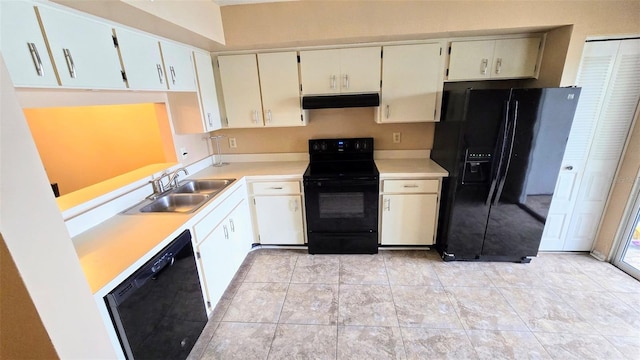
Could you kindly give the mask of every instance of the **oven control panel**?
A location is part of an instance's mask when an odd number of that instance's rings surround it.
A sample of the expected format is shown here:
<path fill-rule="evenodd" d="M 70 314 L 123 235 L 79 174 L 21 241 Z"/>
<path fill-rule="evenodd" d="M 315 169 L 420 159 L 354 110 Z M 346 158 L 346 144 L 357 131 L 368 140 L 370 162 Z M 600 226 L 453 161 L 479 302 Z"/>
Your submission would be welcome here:
<path fill-rule="evenodd" d="M 344 139 L 315 139 L 309 140 L 309 154 L 313 155 L 316 154 L 332 154 L 355 153 L 373 153 L 373 138 L 348 138 Z"/>

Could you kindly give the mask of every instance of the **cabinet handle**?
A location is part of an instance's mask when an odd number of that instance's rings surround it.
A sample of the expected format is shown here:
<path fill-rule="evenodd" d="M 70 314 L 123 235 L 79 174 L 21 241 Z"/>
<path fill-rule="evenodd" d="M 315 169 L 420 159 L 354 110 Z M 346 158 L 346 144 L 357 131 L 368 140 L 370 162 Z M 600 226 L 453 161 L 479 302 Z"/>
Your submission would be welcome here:
<path fill-rule="evenodd" d="M 272 122 L 272 112 L 269 108 L 269 110 L 267 110 L 267 122 L 270 123 Z"/>
<path fill-rule="evenodd" d="M 349 76 L 347 73 L 345 76 L 344 74 L 344 79 L 343 86 L 347 89 L 349 89 Z"/>
<path fill-rule="evenodd" d="M 336 79 L 336 75 L 332 75 L 330 79 L 330 89 L 335 90 L 337 85 Z"/>
<path fill-rule="evenodd" d="M 33 61 L 37 71 L 37 75 L 42 77 L 43 75 L 44 77 L 44 71 L 40 56 L 37 50 L 35 43 L 27 43 Z"/>
<path fill-rule="evenodd" d="M 259 114 L 258 110 L 254 110 L 253 113 L 252 117 L 252 121 L 257 124 L 258 122 Z"/>
<path fill-rule="evenodd" d="M 484 58 L 483 58 L 481 62 L 481 73 L 482 75 L 486 75 L 487 74 L 488 64 L 488 59 Z"/>
<path fill-rule="evenodd" d="M 160 84 L 164 84 L 164 73 L 160 64 L 156 64 L 157 68 L 157 70 L 159 78 Z"/>
<path fill-rule="evenodd" d="M 413 184 L 411 185 L 405 185 L 402 187 L 407 188 L 418 188 L 418 185 Z"/>
<path fill-rule="evenodd" d="M 176 80 L 176 75 L 175 70 L 173 66 L 170 66 L 170 71 L 172 78 L 172 82 L 175 86 Z"/>
<path fill-rule="evenodd" d="M 573 166 L 569 165 L 564 168 L 564 169 L 569 171 L 573 170 Z"/>
<path fill-rule="evenodd" d="M 385 199 L 384 201 L 385 205 L 384 203 L 384 209 L 388 211 L 390 211 L 390 200 L 392 199 Z"/>
<path fill-rule="evenodd" d="M 226 225 L 223 225 L 223 232 L 224 230 L 225 239 L 229 240 L 227 239 L 229 239 L 229 235 L 228 230 Z"/>
<path fill-rule="evenodd" d="M 271 187 L 268 189 L 277 190 L 281 190 L 284 188 L 282 187 Z"/>
<path fill-rule="evenodd" d="M 390 106 L 388 105 L 386 105 L 386 118 L 389 119 L 390 117 Z"/>
<path fill-rule="evenodd" d="M 298 203 L 297 199 L 291 199 L 289 202 L 289 206 L 291 211 L 296 212 L 298 211 Z"/>
<path fill-rule="evenodd" d="M 74 63 L 69 49 L 63 48 L 63 52 L 69 71 L 71 79 L 72 78 L 76 78 L 76 72 Z"/>
<path fill-rule="evenodd" d="M 234 232 L 235 232 L 235 228 L 234 224 L 233 219 L 229 219 L 230 227 L 231 231 Z"/>
<path fill-rule="evenodd" d="M 497 58 L 496 63 L 496 67 L 495 72 L 496 74 L 500 74 L 501 72 L 502 62 L 502 58 Z"/>
<path fill-rule="evenodd" d="M 208 123 L 211 128 L 213 126 L 212 122 L 211 113 L 207 113 Z"/>

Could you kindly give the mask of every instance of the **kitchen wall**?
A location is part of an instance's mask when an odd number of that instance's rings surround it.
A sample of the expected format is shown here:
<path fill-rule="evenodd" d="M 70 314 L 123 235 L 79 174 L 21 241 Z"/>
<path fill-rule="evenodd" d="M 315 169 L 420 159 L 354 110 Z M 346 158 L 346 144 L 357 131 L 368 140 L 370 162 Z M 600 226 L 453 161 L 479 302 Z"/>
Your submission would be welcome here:
<path fill-rule="evenodd" d="M 301 127 L 246 129 L 224 129 L 214 133 L 236 138 L 237 148 L 230 149 L 226 138 L 221 143 L 223 153 L 267 153 L 308 152 L 308 140 L 315 138 L 354 137 L 373 137 L 376 150 L 385 150 L 428 149 L 432 148 L 434 127 L 434 123 L 382 124 L 376 124 L 374 118 L 377 108 L 351 108 L 347 109 L 330 109 L 310 110 L 308 114 L 309 122 L 307 126 Z M 392 137 L 393 132 L 401 132 L 401 143 L 393 143 Z"/>
<path fill-rule="evenodd" d="M 148 103 L 142 104 L 93 106 L 42 108 L 23 109 L 50 182 L 58 184 L 61 196 L 80 189 L 151 164 L 176 162 L 176 157 L 165 107 L 161 104 Z"/>

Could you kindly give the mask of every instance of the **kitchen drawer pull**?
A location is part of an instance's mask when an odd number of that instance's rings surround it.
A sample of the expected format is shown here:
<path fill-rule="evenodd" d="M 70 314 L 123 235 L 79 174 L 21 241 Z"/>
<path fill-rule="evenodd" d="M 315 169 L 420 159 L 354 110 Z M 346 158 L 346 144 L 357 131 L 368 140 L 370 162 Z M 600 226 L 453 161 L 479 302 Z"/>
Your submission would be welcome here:
<path fill-rule="evenodd" d="M 230 227 L 231 231 L 234 232 L 235 232 L 235 226 L 233 220 L 234 219 L 229 219 Z"/>
<path fill-rule="evenodd" d="M 69 71 L 71 79 L 72 78 L 76 78 L 76 72 L 74 63 L 69 49 L 63 48 L 63 52 Z"/>
<path fill-rule="evenodd" d="M 282 187 L 271 187 L 268 189 L 277 190 L 281 190 L 284 188 Z"/>
<path fill-rule="evenodd" d="M 270 123 L 272 122 L 272 112 L 271 110 L 267 110 L 267 122 Z"/>
<path fill-rule="evenodd" d="M 390 117 L 390 106 L 388 105 L 386 105 L 386 118 L 389 119 Z"/>
<path fill-rule="evenodd" d="M 156 64 L 157 68 L 158 75 L 159 77 L 160 84 L 164 84 L 164 74 L 162 68 L 160 64 Z"/>
<path fill-rule="evenodd" d="M 211 128 L 213 126 L 212 122 L 211 113 L 207 113 L 208 123 Z"/>
<path fill-rule="evenodd" d="M 346 88 L 344 89 L 349 89 L 349 75 L 347 74 L 345 75 L 344 76 L 344 85 L 342 85 Z"/>
<path fill-rule="evenodd" d="M 332 75 L 330 79 L 330 89 L 331 89 L 335 90 L 336 88 L 337 83 L 336 82 L 336 75 Z"/>
<path fill-rule="evenodd" d="M 35 43 L 27 43 L 33 61 L 37 71 L 37 75 L 42 77 L 43 75 L 44 77 L 44 71 L 40 56 L 36 47 Z"/>
<path fill-rule="evenodd" d="M 502 58 L 497 58 L 496 63 L 496 67 L 495 72 L 496 74 L 500 74 L 501 72 L 502 62 Z"/>
<path fill-rule="evenodd" d="M 256 110 L 253 111 L 252 121 L 257 124 L 258 122 L 258 116 L 259 118 L 258 111 Z"/>
<path fill-rule="evenodd" d="M 484 58 L 483 58 L 481 62 L 481 73 L 482 75 L 486 75 L 487 74 L 488 64 L 488 59 Z"/>
<path fill-rule="evenodd" d="M 420 186 L 413 184 L 411 185 L 405 185 L 402 187 L 407 188 L 417 188 Z"/>
<path fill-rule="evenodd" d="M 227 239 L 229 239 L 229 235 L 228 230 L 226 225 L 223 225 L 223 232 L 224 230 L 225 239 L 229 240 Z"/>
<path fill-rule="evenodd" d="M 173 66 L 170 66 L 170 71 L 172 78 L 172 82 L 175 86 L 176 80 L 176 75 L 175 70 Z"/>

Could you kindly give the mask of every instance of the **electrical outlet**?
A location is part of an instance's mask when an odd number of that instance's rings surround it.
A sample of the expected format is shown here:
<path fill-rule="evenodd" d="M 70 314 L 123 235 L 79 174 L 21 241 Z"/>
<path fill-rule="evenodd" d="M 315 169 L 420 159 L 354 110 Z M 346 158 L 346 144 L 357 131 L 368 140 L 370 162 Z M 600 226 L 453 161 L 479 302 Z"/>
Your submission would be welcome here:
<path fill-rule="evenodd" d="M 401 141 L 401 134 L 400 132 L 396 132 L 394 133 L 393 134 L 393 143 L 400 143 Z"/>
<path fill-rule="evenodd" d="M 187 147 L 181 147 L 180 149 L 180 153 L 181 159 L 185 160 L 188 156 L 188 152 L 186 148 Z"/>
<path fill-rule="evenodd" d="M 229 147 L 232 148 L 237 148 L 236 138 L 229 138 Z"/>

